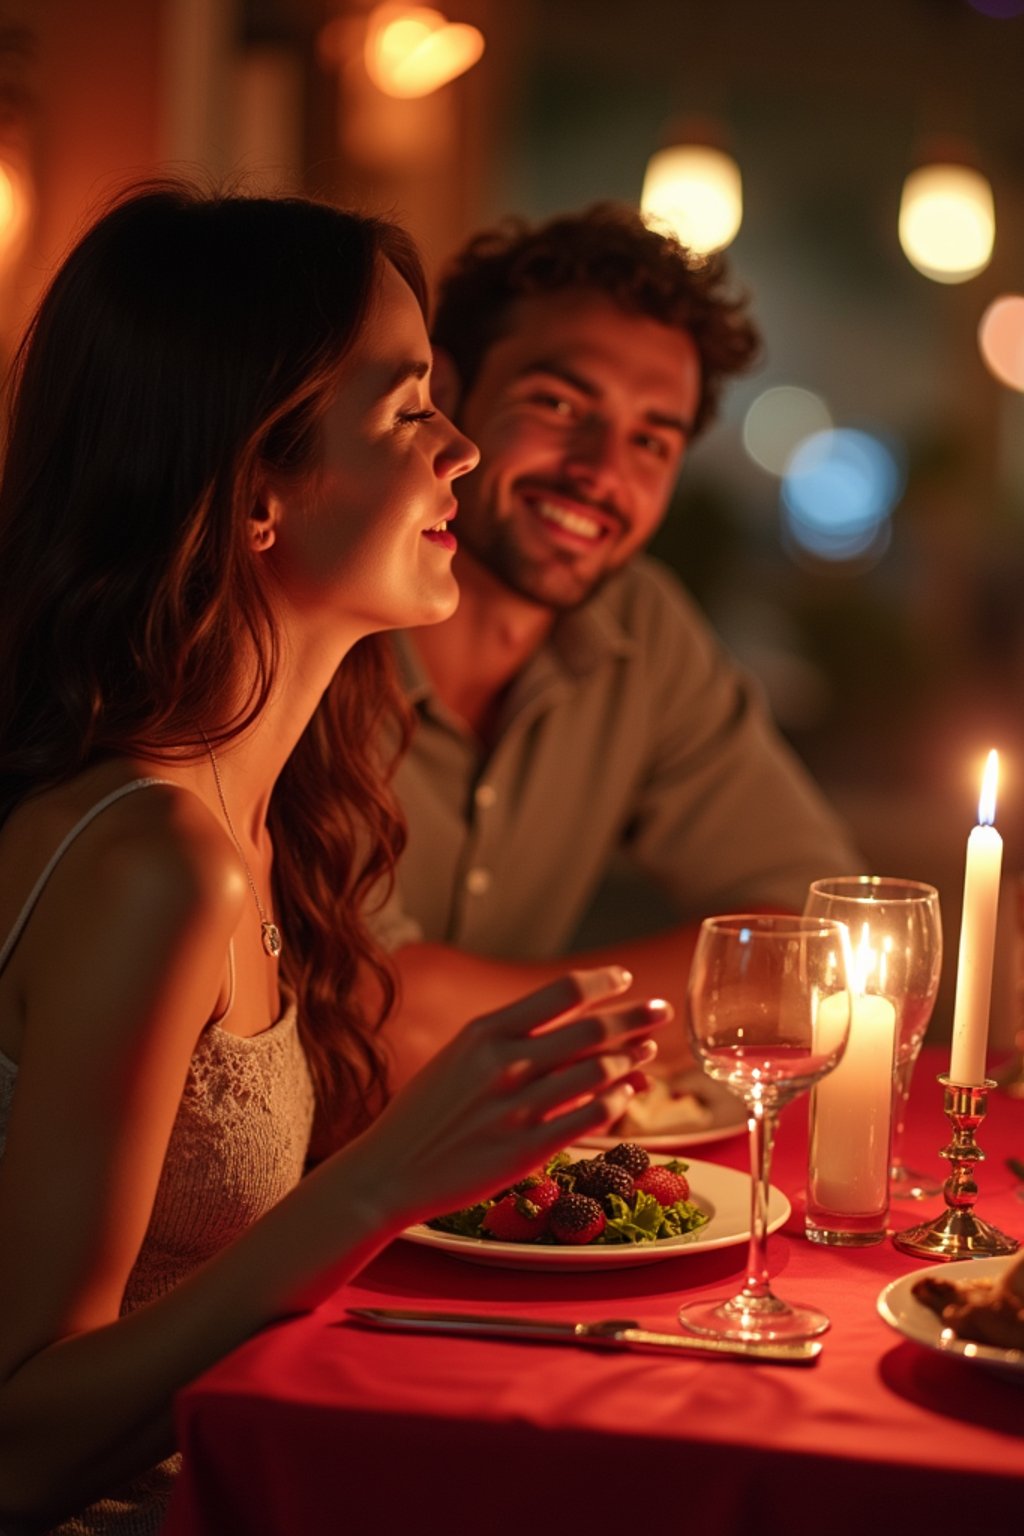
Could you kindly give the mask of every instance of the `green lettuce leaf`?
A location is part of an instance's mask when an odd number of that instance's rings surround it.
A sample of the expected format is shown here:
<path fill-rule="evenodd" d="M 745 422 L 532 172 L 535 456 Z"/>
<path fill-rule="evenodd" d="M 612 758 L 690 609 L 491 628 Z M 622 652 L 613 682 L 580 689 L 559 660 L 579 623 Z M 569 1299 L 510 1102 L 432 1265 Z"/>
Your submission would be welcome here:
<path fill-rule="evenodd" d="M 633 1198 L 632 1206 L 615 1194 L 609 1194 L 605 1199 L 613 1214 L 607 1219 L 605 1229 L 596 1241 L 603 1243 L 630 1243 L 653 1242 L 658 1237 L 663 1218 L 663 1207 L 654 1197 L 638 1190 Z"/>
<path fill-rule="evenodd" d="M 708 1221 L 708 1214 L 690 1201 L 678 1201 L 663 1211 L 663 1218 L 658 1237 L 676 1236 L 696 1230 Z"/>
<path fill-rule="evenodd" d="M 430 1228 L 466 1237 L 478 1238 L 485 1235 L 482 1230 L 482 1223 L 486 1213 L 494 1203 L 492 1199 L 429 1220 L 426 1224 Z"/>

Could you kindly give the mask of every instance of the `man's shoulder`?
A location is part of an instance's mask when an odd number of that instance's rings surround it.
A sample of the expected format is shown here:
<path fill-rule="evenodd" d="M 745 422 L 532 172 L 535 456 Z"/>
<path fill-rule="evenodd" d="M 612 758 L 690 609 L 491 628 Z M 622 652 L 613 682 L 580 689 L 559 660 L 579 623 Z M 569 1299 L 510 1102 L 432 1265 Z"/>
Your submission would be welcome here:
<path fill-rule="evenodd" d="M 603 606 L 605 613 L 628 636 L 640 643 L 657 643 L 684 631 L 687 638 L 712 640 L 712 631 L 708 621 L 680 579 L 667 565 L 651 556 L 641 555 L 636 557 L 604 587 L 594 602 Z"/>

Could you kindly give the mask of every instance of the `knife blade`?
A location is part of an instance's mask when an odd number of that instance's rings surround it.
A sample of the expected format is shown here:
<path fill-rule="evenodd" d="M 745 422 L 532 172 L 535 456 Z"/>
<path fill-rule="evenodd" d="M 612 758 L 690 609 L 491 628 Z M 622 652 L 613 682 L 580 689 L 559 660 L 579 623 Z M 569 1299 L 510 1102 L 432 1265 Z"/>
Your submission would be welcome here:
<path fill-rule="evenodd" d="M 811 1364 L 819 1357 L 823 1345 L 816 1340 L 770 1343 L 657 1332 L 645 1329 L 632 1320 L 611 1319 L 591 1323 L 426 1310 L 365 1307 L 349 1307 L 346 1314 L 361 1324 L 386 1329 L 510 1339 L 534 1340 L 596 1347 L 666 1353 L 686 1353 L 718 1356 L 722 1358 L 785 1364 Z"/>

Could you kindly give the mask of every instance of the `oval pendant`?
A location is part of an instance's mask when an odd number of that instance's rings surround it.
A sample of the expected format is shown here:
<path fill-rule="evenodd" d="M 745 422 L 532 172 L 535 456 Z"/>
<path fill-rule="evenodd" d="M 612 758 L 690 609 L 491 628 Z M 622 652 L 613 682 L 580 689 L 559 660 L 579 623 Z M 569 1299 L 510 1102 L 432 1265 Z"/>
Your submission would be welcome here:
<path fill-rule="evenodd" d="M 265 952 L 272 957 L 276 957 L 282 952 L 282 938 L 278 927 L 273 921 L 262 921 L 261 926 L 262 941 Z"/>

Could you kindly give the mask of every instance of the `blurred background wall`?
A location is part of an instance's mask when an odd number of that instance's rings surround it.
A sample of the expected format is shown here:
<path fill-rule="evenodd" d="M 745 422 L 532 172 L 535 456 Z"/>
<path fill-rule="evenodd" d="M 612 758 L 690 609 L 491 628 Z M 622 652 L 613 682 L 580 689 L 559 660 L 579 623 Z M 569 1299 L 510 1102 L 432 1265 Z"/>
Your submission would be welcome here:
<path fill-rule="evenodd" d="M 1002 753 L 998 822 L 1007 844 L 993 1038 L 1009 1042 L 1014 1019 L 1014 878 L 1024 867 L 1024 374 L 1015 388 L 992 375 L 979 347 L 979 326 L 997 298 L 1024 293 L 1024 0 L 1006 0 L 548 0 L 438 0 L 448 21 L 480 29 L 484 54 L 454 80 L 419 98 L 388 95 L 369 76 L 363 44 L 382 18 L 372 0 L 0 0 L 0 343 L 8 356 L 47 276 L 83 223 L 125 182 L 168 170 L 255 189 L 300 190 L 395 213 L 421 241 L 430 270 L 470 231 L 511 211 L 537 217 L 608 196 L 637 203 L 650 155 L 678 139 L 705 139 L 728 151 L 743 175 L 743 221 L 728 254 L 738 283 L 751 292 L 767 345 L 761 369 L 731 393 L 722 421 L 694 450 L 655 549 L 682 573 L 735 653 L 763 681 L 781 725 L 852 825 L 872 869 L 936 882 L 944 904 L 948 958 L 933 1033 L 949 1032 L 965 840 L 975 815 L 982 762 L 990 745 Z M 934 282 L 909 263 L 896 233 L 903 181 L 914 167 L 935 158 L 972 164 L 991 185 L 997 227 L 991 260 L 967 281 Z M 783 481 L 795 408 L 850 434 L 838 479 Z M 623 925 L 613 896 L 592 917 L 590 937 Z M 629 912 L 657 918 L 630 892 Z"/>

